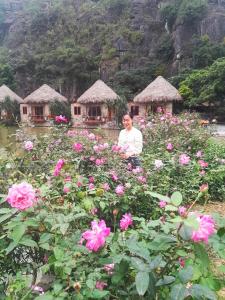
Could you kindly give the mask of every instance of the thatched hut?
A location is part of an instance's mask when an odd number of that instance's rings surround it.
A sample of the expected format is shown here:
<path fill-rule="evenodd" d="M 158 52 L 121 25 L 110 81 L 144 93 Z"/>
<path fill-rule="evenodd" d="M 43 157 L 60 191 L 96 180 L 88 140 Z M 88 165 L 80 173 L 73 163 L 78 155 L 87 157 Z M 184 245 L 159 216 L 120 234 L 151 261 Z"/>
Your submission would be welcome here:
<path fill-rule="evenodd" d="M 115 111 L 114 107 L 115 101 L 119 100 L 119 96 L 108 86 L 101 80 L 97 80 L 94 84 L 79 97 L 76 102 L 72 103 L 71 108 L 71 114 L 74 126 L 84 125 L 87 126 L 94 126 L 115 127 Z"/>
<path fill-rule="evenodd" d="M 11 100 L 11 101 L 15 101 L 19 103 L 19 104 L 23 102 L 23 99 L 20 97 L 9 88 L 5 85 L 3 84 L 0 88 L 0 102 L 4 102 L 7 98 Z M 0 118 L 5 119 L 10 119 L 11 117 L 5 110 L 1 110 L 1 106 L 0 108 Z"/>
<path fill-rule="evenodd" d="M 20 105 L 21 119 L 22 122 L 29 122 L 27 123 L 41 124 L 45 126 L 49 125 L 49 122 L 54 116 L 51 115 L 50 109 L 50 105 L 53 101 L 66 102 L 67 102 L 67 99 L 52 88 L 46 84 L 45 84 L 33 92 L 24 99 L 23 104 Z"/>
<path fill-rule="evenodd" d="M 150 112 L 156 112 L 158 108 L 163 112 L 168 112 L 172 113 L 173 109 L 173 102 L 183 100 L 177 89 L 173 86 L 165 79 L 161 76 L 158 76 L 155 80 L 148 85 L 142 92 L 135 96 L 133 102 L 129 104 L 130 108 L 134 115 L 138 115 L 141 117 L 145 117 Z"/>

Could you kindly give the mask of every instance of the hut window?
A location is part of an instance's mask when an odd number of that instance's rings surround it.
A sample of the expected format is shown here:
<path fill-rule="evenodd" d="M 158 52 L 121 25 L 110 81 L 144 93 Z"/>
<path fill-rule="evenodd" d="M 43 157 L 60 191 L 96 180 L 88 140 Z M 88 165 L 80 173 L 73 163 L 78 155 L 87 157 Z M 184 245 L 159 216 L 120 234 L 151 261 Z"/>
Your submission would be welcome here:
<path fill-rule="evenodd" d="M 139 106 L 131 106 L 131 113 L 134 117 L 135 116 L 139 115 Z"/>
<path fill-rule="evenodd" d="M 75 106 L 74 107 L 74 115 L 81 115 L 81 107 Z"/>
<path fill-rule="evenodd" d="M 23 107 L 23 114 L 26 115 L 27 113 L 27 107 Z"/>
<path fill-rule="evenodd" d="M 90 117 L 96 117 L 101 116 L 101 107 L 99 106 L 91 106 L 90 108 L 89 106 L 88 115 Z"/>
<path fill-rule="evenodd" d="M 34 108 L 35 114 L 35 116 L 43 116 L 43 107 L 41 106 L 37 106 Z"/>

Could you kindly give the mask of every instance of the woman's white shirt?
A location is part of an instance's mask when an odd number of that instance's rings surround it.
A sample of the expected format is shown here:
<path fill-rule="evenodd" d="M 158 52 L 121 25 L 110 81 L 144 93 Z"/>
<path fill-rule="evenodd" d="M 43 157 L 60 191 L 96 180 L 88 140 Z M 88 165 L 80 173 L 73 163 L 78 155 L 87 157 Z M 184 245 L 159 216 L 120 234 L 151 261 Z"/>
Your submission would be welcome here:
<path fill-rule="evenodd" d="M 123 152 L 129 155 L 138 155 L 142 152 L 143 144 L 143 139 L 141 131 L 140 131 L 134 127 L 132 127 L 131 130 L 124 129 L 120 131 L 119 137 L 118 140 L 118 145 L 123 148 L 124 151 Z"/>

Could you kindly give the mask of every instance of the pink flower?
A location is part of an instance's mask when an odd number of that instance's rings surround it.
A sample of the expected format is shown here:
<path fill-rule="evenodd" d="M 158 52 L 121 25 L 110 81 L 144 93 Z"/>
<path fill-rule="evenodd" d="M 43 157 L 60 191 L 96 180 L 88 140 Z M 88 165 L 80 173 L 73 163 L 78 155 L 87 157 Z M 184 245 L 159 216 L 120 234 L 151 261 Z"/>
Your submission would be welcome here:
<path fill-rule="evenodd" d="M 91 226 L 92 230 L 89 230 L 83 233 L 82 237 L 87 241 L 86 246 L 86 248 L 90 250 L 91 251 L 97 252 L 100 248 L 104 246 L 105 242 L 105 238 L 110 235 L 110 228 L 107 228 L 104 220 L 102 220 L 98 222 L 97 221 L 93 221 L 91 222 Z"/>
<path fill-rule="evenodd" d="M 198 173 L 202 176 L 204 176 L 206 172 L 204 171 L 206 170 L 202 170 Z"/>
<path fill-rule="evenodd" d="M 14 207 L 20 210 L 24 210 L 28 208 L 33 206 L 36 202 L 37 200 L 36 196 L 35 191 L 32 186 L 28 183 L 27 182 L 23 182 L 19 184 L 15 184 L 10 188 L 9 189 L 8 194 L 6 199 L 11 206 L 12 207 Z"/>
<path fill-rule="evenodd" d="M 78 181 L 77 184 L 78 187 L 82 187 L 83 185 L 81 181 Z"/>
<path fill-rule="evenodd" d="M 120 152 L 121 148 L 121 147 L 117 145 L 113 145 L 111 149 L 112 151 L 118 153 L 116 152 Z"/>
<path fill-rule="evenodd" d="M 74 130 L 68 130 L 67 134 L 65 134 L 69 137 L 75 137 L 77 134 L 78 133 Z"/>
<path fill-rule="evenodd" d="M 200 151 L 197 151 L 196 156 L 198 158 L 202 157 L 203 153 L 202 155 L 202 151 L 198 150 Z"/>
<path fill-rule="evenodd" d="M 33 142 L 29 141 L 25 141 L 24 143 L 24 147 L 27 151 L 31 151 L 33 148 Z"/>
<path fill-rule="evenodd" d="M 140 183 L 145 184 L 147 181 L 146 177 L 142 176 L 138 176 L 138 178 L 137 178 Z"/>
<path fill-rule="evenodd" d="M 190 161 L 190 157 L 189 156 L 185 154 L 181 154 L 179 157 L 179 161 L 180 165 L 188 165 Z"/>
<path fill-rule="evenodd" d="M 184 259 L 180 257 L 178 260 L 181 267 L 182 268 L 184 268 L 185 264 L 185 260 Z"/>
<path fill-rule="evenodd" d="M 91 190 L 95 189 L 95 185 L 92 183 L 91 183 L 88 185 L 89 189 L 90 190 Z"/>
<path fill-rule="evenodd" d="M 118 175 L 113 171 L 112 170 L 111 175 L 113 181 L 117 181 L 118 179 Z"/>
<path fill-rule="evenodd" d="M 168 151 L 172 151 L 173 149 L 174 148 L 172 143 L 168 143 L 166 147 L 166 148 Z"/>
<path fill-rule="evenodd" d="M 121 230 L 127 230 L 129 226 L 131 226 L 133 223 L 132 215 L 129 213 L 127 213 L 123 215 L 121 220 L 120 221 L 120 226 Z"/>
<path fill-rule="evenodd" d="M 97 281 L 96 283 L 96 287 L 95 285 L 96 289 L 103 290 L 107 285 L 108 284 L 102 281 Z"/>
<path fill-rule="evenodd" d="M 165 201 L 160 201 L 159 204 L 160 208 L 164 208 L 167 204 L 167 202 Z"/>
<path fill-rule="evenodd" d="M 70 175 L 67 175 L 64 180 L 66 182 L 71 182 L 72 179 Z"/>
<path fill-rule="evenodd" d="M 90 212 L 92 215 L 96 215 L 98 211 L 98 209 L 96 208 L 92 208 Z"/>
<path fill-rule="evenodd" d="M 64 164 L 64 160 L 63 159 L 59 159 L 55 167 L 53 174 L 53 176 L 58 176 Z"/>
<path fill-rule="evenodd" d="M 70 188 L 69 187 L 65 185 L 63 189 L 64 194 L 65 193 L 69 193 L 70 192 Z"/>
<path fill-rule="evenodd" d="M 106 264 L 104 265 L 104 269 L 107 273 L 108 275 L 112 275 L 113 274 L 114 266 L 115 266 L 113 262 L 112 264 Z"/>
<path fill-rule="evenodd" d="M 74 143 L 73 146 L 73 150 L 74 150 L 79 153 L 80 152 L 84 151 L 83 150 L 83 145 L 80 143 Z"/>
<path fill-rule="evenodd" d="M 187 208 L 183 206 L 181 206 L 178 208 L 178 212 L 180 216 L 185 216 L 187 211 Z"/>
<path fill-rule="evenodd" d="M 98 145 L 94 145 L 93 148 L 93 149 L 96 153 L 100 152 L 100 149 Z"/>
<path fill-rule="evenodd" d="M 203 168 L 204 168 L 208 167 L 208 163 L 203 160 L 198 160 L 198 164 Z"/>
<path fill-rule="evenodd" d="M 125 188 L 124 187 L 122 184 L 120 184 L 116 187 L 115 191 L 118 196 L 122 196 L 124 193 Z"/>
<path fill-rule="evenodd" d="M 105 160 L 102 158 L 100 159 L 96 159 L 95 164 L 97 165 L 95 166 L 100 166 L 104 164 Z"/>
<path fill-rule="evenodd" d="M 95 134 L 91 133 L 89 134 L 88 135 L 88 139 L 91 140 L 95 140 L 96 137 Z"/>
<path fill-rule="evenodd" d="M 61 115 L 55 117 L 55 122 L 58 123 L 67 123 L 68 121 L 66 117 Z"/>
<path fill-rule="evenodd" d="M 110 189 L 110 187 L 108 183 L 104 183 L 102 186 L 104 190 L 105 191 L 109 191 Z"/>
<path fill-rule="evenodd" d="M 199 190 L 201 190 L 199 191 L 203 193 L 208 191 L 208 183 L 203 184 L 201 185 Z"/>
<path fill-rule="evenodd" d="M 94 183 L 95 182 L 95 178 L 92 176 L 91 176 L 88 178 L 89 182 L 90 183 Z"/>
<path fill-rule="evenodd" d="M 154 164 L 156 169 L 159 169 L 163 167 L 164 165 L 162 161 L 163 160 L 155 160 Z"/>
<path fill-rule="evenodd" d="M 32 284 L 31 289 L 36 292 L 37 292 L 41 295 L 44 295 L 44 290 L 41 286 L 33 285 Z"/>
<path fill-rule="evenodd" d="M 93 162 L 94 160 L 95 162 L 95 157 L 93 156 L 92 156 L 88 159 Z"/>
<path fill-rule="evenodd" d="M 199 224 L 199 226 L 198 230 L 194 230 L 192 233 L 192 240 L 195 242 L 199 242 L 203 241 L 204 243 L 208 243 L 208 237 L 215 233 L 215 223 L 213 219 L 210 215 L 207 215 L 197 214 L 197 220 Z"/>
<path fill-rule="evenodd" d="M 138 166 L 139 167 L 134 168 L 132 171 L 135 175 L 143 172 L 143 169 L 142 168 Z"/>

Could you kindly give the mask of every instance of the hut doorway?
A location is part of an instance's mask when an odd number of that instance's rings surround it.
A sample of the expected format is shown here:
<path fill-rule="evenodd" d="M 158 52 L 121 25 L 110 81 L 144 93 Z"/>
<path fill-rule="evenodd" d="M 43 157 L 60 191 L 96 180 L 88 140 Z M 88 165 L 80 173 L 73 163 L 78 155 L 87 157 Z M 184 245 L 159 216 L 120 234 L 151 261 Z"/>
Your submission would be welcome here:
<path fill-rule="evenodd" d="M 32 107 L 32 121 L 37 122 L 43 122 L 44 120 L 44 110 L 43 106 L 36 106 Z"/>
<path fill-rule="evenodd" d="M 101 106 L 91 106 L 89 107 L 88 108 L 88 116 L 90 120 L 97 120 L 101 118 Z"/>

